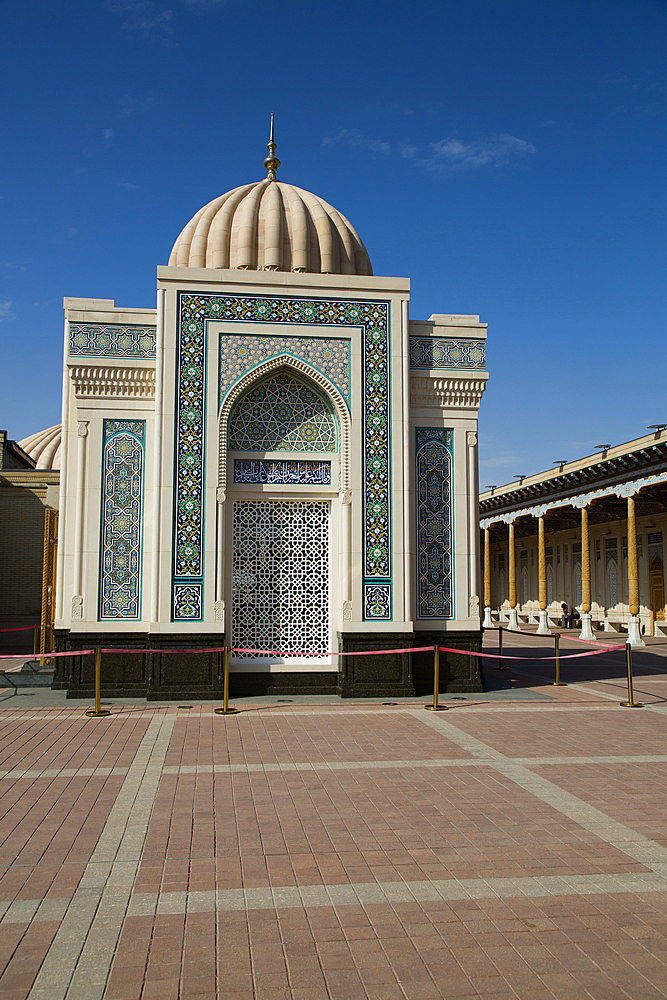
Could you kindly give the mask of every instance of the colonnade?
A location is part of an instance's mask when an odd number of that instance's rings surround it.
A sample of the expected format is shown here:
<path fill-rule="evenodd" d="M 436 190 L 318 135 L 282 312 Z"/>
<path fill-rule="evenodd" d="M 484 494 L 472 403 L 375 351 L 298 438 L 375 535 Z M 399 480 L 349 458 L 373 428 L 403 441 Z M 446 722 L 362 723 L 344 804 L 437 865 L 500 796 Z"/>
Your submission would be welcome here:
<path fill-rule="evenodd" d="M 635 499 L 630 495 L 627 499 L 628 592 L 630 617 L 628 625 L 628 641 L 634 646 L 645 645 L 641 635 L 639 617 L 639 585 Z M 581 639 L 592 641 L 596 639 L 591 627 L 591 580 L 588 506 L 581 504 Z M 547 612 L 547 567 L 545 539 L 545 515 L 534 515 L 538 523 L 538 582 L 539 614 L 538 635 L 550 635 Z M 508 543 L 508 572 L 510 613 L 508 626 L 510 630 L 519 630 L 516 580 L 515 517 L 508 523 L 509 532 Z M 484 529 L 484 627 L 492 627 L 491 610 L 491 570 L 490 529 L 488 525 Z M 523 516 L 518 512 L 516 517 Z"/>

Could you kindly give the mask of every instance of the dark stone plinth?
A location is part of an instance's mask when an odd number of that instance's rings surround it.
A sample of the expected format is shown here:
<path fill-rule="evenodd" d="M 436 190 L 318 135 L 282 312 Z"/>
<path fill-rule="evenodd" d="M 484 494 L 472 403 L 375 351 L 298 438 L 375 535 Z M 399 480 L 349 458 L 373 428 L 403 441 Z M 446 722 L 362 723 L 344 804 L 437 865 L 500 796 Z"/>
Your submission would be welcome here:
<path fill-rule="evenodd" d="M 220 652 L 196 652 L 203 647 L 224 645 L 224 635 L 197 634 L 173 635 L 138 633 L 72 633 L 63 629 L 54 634 L 56 651 L 80 650 L 93 648 L 142 650 L 142 653 L 104 652 L 101 659 L 101 691 L 105 697 L 145 697 L 149 700 L 217 699 L 222 697 L 224 654 Z M 88 698 L 94 696 L 94 655 L 83 655 L 58 659 L 52 688 L 67 689 L 67 698 Z M 170 648 L 180 651 L 170 653 Z"/>
<path fill-rule="evenodd" d="M 279 696 L 306 695 L 336 695 L 338 676 L 335 671 L 319 672 L 244 672 L 230 672 L 230 697 L 237 697 L 261 695 Z"/>
<path fill-rule="evenodd" d="M 441 651 L 439 665 L 439 693 L 467 693 L 482 692 L 484 683 L 483 661 L 480 657 L 476 657 Z M 414 646 L 433 645 L 437 643 L 441 646 L 473 652 L 480 652 L 482 647 L 482 630 L 447 632 L 433 630 L 413 633 Z M 434 692 L 434 654 L 430 651 L 413 654 L 413 672 L 415 693 L 420 696 Z"/>
<path fill-rule="evenodd" d="M 219 700 L 223 696 L 224 652 L 201 652 L 202 647 L 224 646 L 224 634 L 173 634 L 72 632 L 60 630 L 54 634 L 56 652 L 100 648 L 120 651 L 103 653 L 101 663 L 101 690 L 105 697 L 144 697 L 149 701 L 172 700 Z M 422 652 L 342 656 L 338 674 L 333 671 L 319 673 L 292 671 L 282 673 L 235 671 L 230 674 L 230 696 L 237 697 L 259 695 L 289 696 L 301 694 L 380 698 L 409 697 L 433 693 L 433 651 Z M 421 631 L 408 633 L 338 633 L 340 652 L 362 653 L 380 649 L 400 650 L 435 644 L 473 652 L 481 651 L 482 631 L 464 632 Z M 440 652 L 440 693 L 481 692 L 484 682 L 481 658 Z M 87 654 L 55 660 L 53 688 L 67 690 L 67 698 L 91 698 L 94 694 L 94 656 Z M 124 653 L 121 649 L 138 649 L 138 653 Z"/>
<path fill-rule="evenodd" d="M 434 683 L 434 657 L 432 651 L 418 653 L 396 653 L 342 657 L 339 671 L 337 692 L 342 697 L 407 697 L 432 693 Z M 438 644 L 442 646 L 474 652 L 480 651 L 482 634 L 481 630 L 472 632 L 423 631 L 408 633 L 392 634 L 372 632 L 364 633 L 338 633 L 339 651 L 363 653 L 367 650 L 388 649 L 405 649 Z M 441 652 L 439 692 L 481 692 L 483 688 L 483 673 L 480 658 Z"/>

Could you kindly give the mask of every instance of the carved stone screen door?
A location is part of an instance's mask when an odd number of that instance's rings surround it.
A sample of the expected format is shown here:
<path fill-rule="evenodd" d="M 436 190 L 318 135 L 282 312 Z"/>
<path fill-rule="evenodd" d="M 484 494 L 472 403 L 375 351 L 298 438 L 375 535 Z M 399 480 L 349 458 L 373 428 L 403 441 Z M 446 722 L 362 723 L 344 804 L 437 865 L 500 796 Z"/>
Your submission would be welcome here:
<path fill-rule="evenodd" d="M 329 569 L 330 504 L 326 501 L 235 500 L 233 504 L 232 531 L 232 574 L 231 629 L 232 645 L 237 648 L 294 653 L 301 659 L 328 652 L 330 647 L 330 592 Z M 259 653 L 235 653 L 235 660 L 266 659 Z M 271 656 L 272 661 L 284 661 L 283 657 Z"/>

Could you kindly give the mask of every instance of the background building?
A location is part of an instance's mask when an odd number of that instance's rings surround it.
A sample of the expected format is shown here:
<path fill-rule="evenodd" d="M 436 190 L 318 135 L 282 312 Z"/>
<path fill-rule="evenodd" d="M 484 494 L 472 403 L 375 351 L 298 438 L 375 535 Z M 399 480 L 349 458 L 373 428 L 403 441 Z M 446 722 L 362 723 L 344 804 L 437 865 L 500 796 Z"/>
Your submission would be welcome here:
<path fill-rule="evenodd" d="M 641 634 L 661 634 L 666 629 L 663 537 L 667 537 L 667 438 L 662 424 L 646 436 L 616 447 L 606 446 L 597 454 L 483 493 L 480 498 L 481 525 L 485 542 L 485 606 L 489 609 L 487 620 L 494 616 L 509 621 L 511 627 L 538 622 L 541 632 L 561 619 L 561 601 L 576 606 L 582 613 L 582 634 L 591 639 L 590 628 L 629 631 L 631 642 L 641 644 Z"/>

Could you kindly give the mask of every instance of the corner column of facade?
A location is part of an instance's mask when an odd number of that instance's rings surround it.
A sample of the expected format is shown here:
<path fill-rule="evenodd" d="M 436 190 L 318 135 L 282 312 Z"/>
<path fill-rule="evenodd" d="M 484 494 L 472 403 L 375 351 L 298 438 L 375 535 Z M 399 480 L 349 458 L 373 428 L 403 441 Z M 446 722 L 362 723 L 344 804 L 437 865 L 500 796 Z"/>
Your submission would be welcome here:
<path fill-rule="evenodd" d="M 516 607 L 517 601 L 516 576 L 515 547 L 515 525 L 513 521 L 509 523 L 508 556 L 509 584 L 509 594 L 510 612 L 508 628 L 511 630 L 519 630 L 519 626 Z"/>
<path fill-rule="evenodd" d="M 85 500 L 85 480 L 86 442 L 88 435 L 89 421 L 79 420 L 77 429 L 78 439 L 77 456 L 75 510 L 74 526 L 72 604 L 71 615 L 73 619 L 83 619 L 82 569 L 83 563 L 83 543 Z"/>
<path fill-rule="evenodd" d="M 582 623 L 580 638 L 589 641 L 595 641 L 596 637 L 592 631 L 590 609 L 591 611 L 591 587 L 590 564 L 590 553 L 588 511 L 584 505 L 581 509 L 581 553 L 582 561 L 581 565 L 582 581 L 582 610 L 581 619 Z"/>
<path fill-rule="evenodd" d="M 539 584 L 539 623 L 536 635 L 549 635 L 550 631 L 548 627 L 548 618 L 546 610 L 547 604 L 546 558 L 545 547 L 545 535 L 544 516 L 538 516 L 538 562 Z"/>
<path fill-rule="evenodd" d="M 490 529 L 487 525 L 484 530 L 484 613 L 483 628 L 493 628 L 493 623 L 491 613 L 491 564 L 490 541 Z"/>
<path fill-rule="evenodd" d="M 628 628 L 628 642 L 633 646 L 644 646 L 645 643 L 641 635 L 640 624 L 638 616 L 639 608 L 638 562 L 637 551 L 637 540 L 635 506 L 634 496 L 627 496 L 627 533 L 628 555 L 628 598 L 630 617 Z"/>

